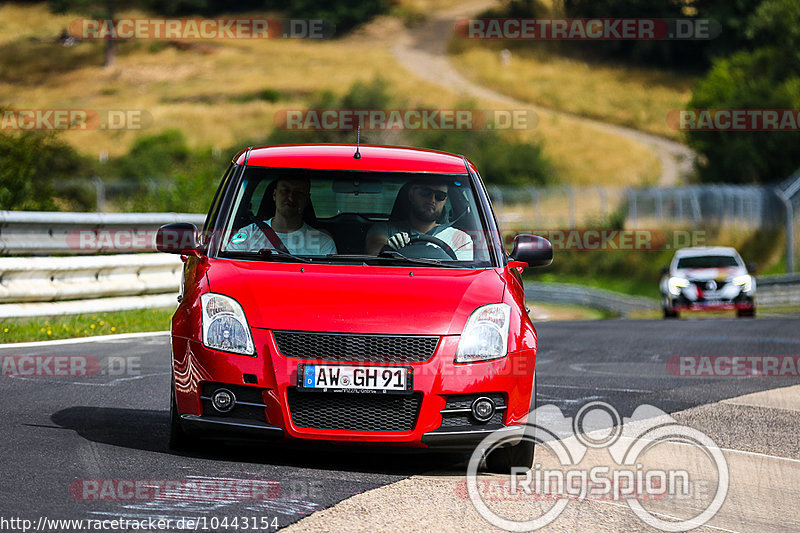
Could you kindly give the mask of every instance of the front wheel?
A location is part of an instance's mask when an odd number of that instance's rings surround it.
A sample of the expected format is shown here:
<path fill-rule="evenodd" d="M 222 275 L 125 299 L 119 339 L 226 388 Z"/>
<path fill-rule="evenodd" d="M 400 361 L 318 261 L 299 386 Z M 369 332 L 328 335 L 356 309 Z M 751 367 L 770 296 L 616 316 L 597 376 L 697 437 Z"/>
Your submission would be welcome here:
<path fill-rule="evenodd" d="M 755 316 L 755 307 L 748 309 L 737 309 L 737 317 L 740 318 L 746 317 L 747 318 L 754 318 Z"/>
<path fill-rule="evenodd" d="M 189 446 L 189 438 L 181 425 L 176 403 L 174 389 L 174 385 L 170 393 L 171 398 L 170 407 L 170 423 L 168 447 L 172 450 L 186 450 Z"/>
<path fill-rule="evenodd" d="M 674 319 L 679 318 L 679 314 L 678 311 L 672 309 L 667 307 L 663 307 L 663 312 L 665 320 L 666 319 Z"/>
<path fill-rule="evenodd" d="M 530 469 L 532 467 L 535 453 L 535 442 L 528 440 L 524 440 L 513 446 L 508 446 L 496 449 L 491 452 L 486 459 L 486 468 L 488 472 L 502 474 L 510 474 L 512 468 L 518 467 Z"/>

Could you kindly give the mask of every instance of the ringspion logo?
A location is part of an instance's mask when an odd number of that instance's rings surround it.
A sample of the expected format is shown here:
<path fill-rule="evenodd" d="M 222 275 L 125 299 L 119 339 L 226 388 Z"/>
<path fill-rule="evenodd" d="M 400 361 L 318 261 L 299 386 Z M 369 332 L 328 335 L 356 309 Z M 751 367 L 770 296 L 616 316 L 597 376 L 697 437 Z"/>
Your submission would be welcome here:
<path fill-rule="evenodd" d="M 466 494 L 480 515 L 493 526 L 510 531 L 532 531 L 553 523 L 571 502 L 584 500 L 624 502 L 641 521 L 654 528 L 665 531 L 686 531 L 703 525 L 713 518 L 725 502 L 729 486 L 730 475 L 726 459 L 711 438 L 696 429 L 682 425 L 663 411 L 651 405 L 638 406 L 630 418 L 623 418 L 612 405 L 594 400 L 582 406 L 574 417 L 567 417 L 554 405 L 541 406 L 529 414 L 522 434 L 509 432 L 507 428 L 493 432 L 477 446 L 469 461 L 466 478 Z M 510 469 L 510 479 L 479 476 L 478 470 L 489 454 L 503 447 L 531 443 L 535 445 L 533 466 L 515 466 Z M 666 504 L 688 510 L 682 517 L 667 520 L 662 512 Z M 508 517 L 508 509 L 493 502 L 523 502 L 513 517 Z M 458 486 L 456 490 L 463 494 L 463 488 Z"/>

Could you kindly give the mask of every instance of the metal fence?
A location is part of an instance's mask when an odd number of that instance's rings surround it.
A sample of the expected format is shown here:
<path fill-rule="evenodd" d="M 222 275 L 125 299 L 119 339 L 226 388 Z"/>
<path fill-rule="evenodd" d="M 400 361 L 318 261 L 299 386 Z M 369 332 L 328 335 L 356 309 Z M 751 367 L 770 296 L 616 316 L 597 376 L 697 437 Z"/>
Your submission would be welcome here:
<path fill-rule="evenodd" d="M 624 221 L 627 227 L 640 227 L 644 224 L 709 226 L 730 224 L 751 229 L 781 227 L 785 219 L 785 209 L 774 187 L 756 186 L 704 185 L 668 188 L 576 187 L 487 187 L 501 225 L 528 225 L 534 228 L 573 228 L 610 222 L 615 220 Z"/>

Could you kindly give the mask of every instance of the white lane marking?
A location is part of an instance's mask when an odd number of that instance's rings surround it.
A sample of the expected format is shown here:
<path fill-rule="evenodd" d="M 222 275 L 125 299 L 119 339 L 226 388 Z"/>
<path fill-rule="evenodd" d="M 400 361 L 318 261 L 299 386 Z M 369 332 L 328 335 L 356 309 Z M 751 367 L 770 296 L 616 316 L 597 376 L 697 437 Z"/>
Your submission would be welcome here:
<path fill-rule="evenodd" d="M 607 363 L 590 363 L 570 364 L 569 368 L 577 372 L 601 375 L 610 375 L 618 377 L 620 376 L 619 367 L 620 363 L 614 362 Z M 592 370 L 585 368 L 587 366 L 605 366 L 616 367 L 616 369 L 612 371 Z M 626 374 L 626 377 L 653 377 L 653 373 L 649 374 Z M 664 373 L 666 374 L 666 365 L 658 365 L 664 369 Z M 655 366 L 648 363 L 638 363 L 639 365 L 646 364 L 650 365 L 650 367 Z"/>
<path fill-rule="evenodd" d="M 580 390 L 601 391 L 627 392 L 650 393 L 655 392 L 652 390 L 621 388 L 607 387 L 590 387 L 567 385 L 541 384 L 537 384 L 537 387 L 553 388 L 576 389 Z"/>
<path fill-rule="evenodd" d="M 106 342 L 136 338 L 152 337 L 164 335 L 168 335 L 170 331 L 159 331 L 155 332 L 144 332 L 108 335 L 62 339 L 46 341 L 42 341 L 15 343 L 10 343 L 0 344 L 0 349 L 62 345 L 63 344 L 76 344 L 90 342 Z"/>
<path fill-rule="evenodd" d="M 692 522 L 692 520 L 686 520 L 683 518 L 650 510 L 646 511 L 652 515 L 657 515 L 661 517 L 681 521 Z M 588 501 L 630 509 L 629 505 L 603 500 L 587 500 Z M 720 531 L 731 533 L 740 533 L 735 530 L 723 528 L 707 524 L 698 524 L 697 525 Z"/>
<path fill-rule="evenodd" d="M 169 375 L 169 371 L 121 378 L 117 378 L 109 382 L 104 383 L 86 382 L 75 382 L 44 378 L 30 378 L 22 376 L 8 376 L 6 377 L 27 381 L 42 382 L 51 384 L 55 383 L 62 384 L 93 386 L 99 386 L 103 387 L 114 386 L 121 382 L 141 379 L 156 376 Z"/>

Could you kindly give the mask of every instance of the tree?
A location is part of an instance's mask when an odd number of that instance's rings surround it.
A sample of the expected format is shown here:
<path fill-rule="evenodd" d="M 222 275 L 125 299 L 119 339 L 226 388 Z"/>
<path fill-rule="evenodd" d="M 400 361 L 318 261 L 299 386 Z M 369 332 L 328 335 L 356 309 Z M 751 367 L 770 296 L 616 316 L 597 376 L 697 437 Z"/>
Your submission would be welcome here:
<path fill-rule="evenodd" d="M 139 6 L 140 2 L 133 0 L 128 1 L 124 0 L 50 0 L 49 5 L 52 12 L 57 13 L 78 13 L 91 18 L 105 20 L 115 21 L 115 14 L 121 9 L 126 7 Z M 104 66 L 111 66 L 115 62 L 116 56 L 116 40 L 112 38 L 110 31 L 105 40 L 106 44 Z M 113 28 L 115 29 L 116 22 L 112 22 Z"/>
<path fill-rule="evenodd" d="M 751 44 L 756 45 L 754 50 L 741 50 L 725 58 L 717 59 L 709 73 L 696 85 L 689 105 L 689 109 L 783 109 L 792 110 L 800 108 L 800 5 L 793 0 L 765 0 L 748 19 L 746 32 Z M 704 162 L 699 168 L 699 179 L 708 182 L 735 182 L 742 183 L 773 182 L 785 178 L 800 165 L 800 157 L 796 148 L 800 142 L 800 133 L 784 131 L 766 132 L 711 132 L 689 131 L 688 143 L 703 156 Z"/>

